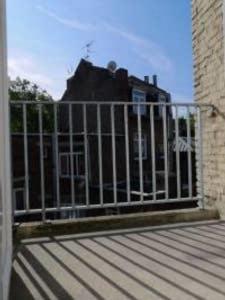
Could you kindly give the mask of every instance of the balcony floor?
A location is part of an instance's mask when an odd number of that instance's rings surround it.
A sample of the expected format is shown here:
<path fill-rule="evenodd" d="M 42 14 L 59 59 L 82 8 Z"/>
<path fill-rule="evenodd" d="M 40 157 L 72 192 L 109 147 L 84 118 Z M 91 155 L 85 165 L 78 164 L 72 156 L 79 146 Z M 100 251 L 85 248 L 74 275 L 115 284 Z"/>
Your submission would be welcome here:
<path fill-rule="evenodd" d="M 183 300 L 188 299 L 201 299 L 220 300 L 225 299 L 225 222 L 221 221 L 209 222 L 141 229 L 78 235 L 27 240 L 18 248 L 13 265 L 11 292 L 11 299 L 79 299 L 85 300 L 94 299 L 120 300 L 129 299 L 142 299 L 146 300 L 161 299 Z"/>

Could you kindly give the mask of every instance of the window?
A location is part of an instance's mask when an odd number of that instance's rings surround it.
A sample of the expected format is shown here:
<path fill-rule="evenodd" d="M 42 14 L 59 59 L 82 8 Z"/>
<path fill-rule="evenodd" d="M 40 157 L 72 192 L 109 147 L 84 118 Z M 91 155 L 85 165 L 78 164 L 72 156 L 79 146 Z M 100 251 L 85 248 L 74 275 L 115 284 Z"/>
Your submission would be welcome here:
<path fill-rule="evenodd" d="M 146 96 L 145 92 L 139 91 L 141 90 L 134 89 L 132 93 L 132 101 L 135 103 L 146 102 Z M 146 113 L 146 105 L 141 105 L 140 108 L 140 113 L 141 115 L 145 115 Z M 133 105 L 133 112 L 134 114 L 138 114 L 138 112 L 139 106 L 137 105 Z"/>
<path fill-rule="evenodd" d="M 162 94 L 159 94 L 158 97 L 158 102 L 161 103 L 166 103 L 166 96 Z M 163 115 L 163 106 L 161 105 L 159 105 L 159 117 L 162 117 Z"/>
<path fill-rule="evenodd" d="M 84 156 L 83 152 L 74 152 L 73 155 L 73 167 L 74 177 L 84 177 L 84 172 L 85 174 L 84 168 L 85 170 L 84 160 Z M 71 157 L 70 153 L 61 153 L 59 154 L 60 168 L 60 176 L 63 177 L 70 177 L 71 175 L 71 160 L 70 162 Z"/>
<path fill-rule="evenodd" d="M 135 160 L 139 160 L 139 142 L 138 135 L 136 132 L 134 135 L 133 142 L 134 158 Z M 144 134 L 142 134 L 141 139 L 142 158 L 143 160 L 147 159 L 147 136 Z"/>

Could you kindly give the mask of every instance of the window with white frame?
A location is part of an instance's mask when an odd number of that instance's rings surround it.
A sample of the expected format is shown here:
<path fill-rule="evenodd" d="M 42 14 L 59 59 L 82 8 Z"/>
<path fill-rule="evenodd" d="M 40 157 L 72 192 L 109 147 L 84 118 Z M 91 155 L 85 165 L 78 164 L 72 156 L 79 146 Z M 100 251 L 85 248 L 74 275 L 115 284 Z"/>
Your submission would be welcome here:
<path fill-rule="evenodd" d="M 132 94 L 132 99 L 133 103 L 137 103 L 146 102 L 146 96 L 145 92 L 141 91 L 137 89 L 133 89 Z M 139 105 L 133 105 L 133 112 L 134 114 L 138 114 L 138 110 L 140 109 L 140 113 L 141 115 L 145 115 L 146 113 L 146 105 L 142 105 L 138 106 Z"/>
<path fill-rule="evenodd" d="M 140 138 L 141 138 L 141 148 L 142 154 L 141 152 L 142 156 L 141 154 L 142 160 L 143 160 L 147 159 L 147 136 L 144 134 L 142 134 Z M 133 142 L 134 158 L 135 160 L 139 160 L 139 135 L 136 133 L 135 133 L 133 138 Z"/>
<path fill-rule="evenodd" d="M 85 173 L 85 169 L 84 154 L 83 152 L 74 152 L 72 155 L 73 159 L 73 172 L 74 172 L 73 176 L 76 177 L 84 177 Z M 66 153 L 61 153 L 59 154 L 60 170 L 60 177 L 64 177 L 66 178 L 71 177 L 71 154 L 64 152 Z"/>

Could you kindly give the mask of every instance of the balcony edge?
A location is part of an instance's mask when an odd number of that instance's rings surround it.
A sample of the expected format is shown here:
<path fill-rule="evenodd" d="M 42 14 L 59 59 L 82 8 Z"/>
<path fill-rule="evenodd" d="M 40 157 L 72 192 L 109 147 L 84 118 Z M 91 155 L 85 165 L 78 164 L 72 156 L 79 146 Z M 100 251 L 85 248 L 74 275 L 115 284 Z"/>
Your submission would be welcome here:
<path fill-rule="evenodd" d="M 97 217 L 86 218 L 77 220 L 60 220 L 44 223 L 40 222 L 24 223 L 18 225 L 14 225 L 14 245 L 18 244 L 21 240 L 26 239 L 44 237 L 48 237 L 84 233 L 89 233 L 99 231 L 138 228 L 142 227 L 155 226 L 179 223 L 183 223 L 201 221 L 216 220 L 220 219 L 219 211 L 216 209 L 183 209 L 185 210 L 180 210 L 153 212 L 129 214 L 126 215 Z"/>

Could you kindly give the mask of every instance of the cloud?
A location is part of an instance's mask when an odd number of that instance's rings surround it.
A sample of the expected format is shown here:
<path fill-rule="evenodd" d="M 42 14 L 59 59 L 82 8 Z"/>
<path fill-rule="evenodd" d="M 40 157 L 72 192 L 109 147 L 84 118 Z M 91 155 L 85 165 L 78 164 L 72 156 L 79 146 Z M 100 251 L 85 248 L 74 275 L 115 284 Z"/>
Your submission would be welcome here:
<path fill-rule="evenodd" d="M 84 31 L 92 31 L 95 29 L 95 25 L 88 23 L 84 23 L 76 19 L 70 19 L 61 17 L 49 10 L 48 10 L 41 6 L 36 6 L 37 9 L 42 13 L 51 18 L 55 20 L 59 23 L 64 25 L 70 28 L 79 30 Z"/>
<path fill-rule="evenodd" d="M 148 64 L 157 71 L 161 71 L 163 72 L 170 73 L 173 69 L 173 63 L 169 57 L 165 53 L 161 46 L 148 39 L 142 37 L 129 31 L 110 24 L 106 22 L 102 22 L 100 21 L 98 26 L 94 25 L 90 23 L 85 23 L 81 22 L 77 19 L 72 19 L 64 18 L 41 6 L 35 6 L 38 10 L 47 16 L 55 20 L 59 23 L 70 28 L 83 31 L 92 31 L 94 30 L 111 32 L 122 38 L 128 42 L 133 45 L 133 50 L 137 56 Z"/>
<path fill-rule="evenodd" d="M 107 23 L 104 23 L 104 28 L 109 31 L 114 33 L 129 42 L 134 46 L 134 51 L 139 57 L 150 65 L 155 69 L 160 70 L 166 72 L 170 72 L 173 68 L 173 64 L 170 58 L 165 54 L 163 50 L 160 46 L 152 41 L 135 34 L 129 31 L 111 25 Z"/>
<path fill-rule="evenodd" d="M 34 83 L 38 84 L 41 88 L 46 89 L 53 97 L 57 99 L 62 95 L 62 91 L 58 90 L 56 80 L 53 80 L 47 73 L 42 71 L 39 66 L 38 62 L 33 58 L 31 56 L 27 55 L 15 54 L 17 55 L 10 56 L 8 60 L 8 72 L 11 79 L 14 79 L 19 76 L 19 77 L 30 80 Z"/>
<path fill-rule="evenodd" d="M 49 86 L 53 84 L 52 80 L 47 76 L 37 71 L 37 66 L 34 61 L 34 60 L 27 56 L 17 56 L 9 58 L 8 62 L 9 74 L 12 78 L 13 77 L 19 76 L 23 78 L 30 79 L 36 83 L 43 85 Z"/>

